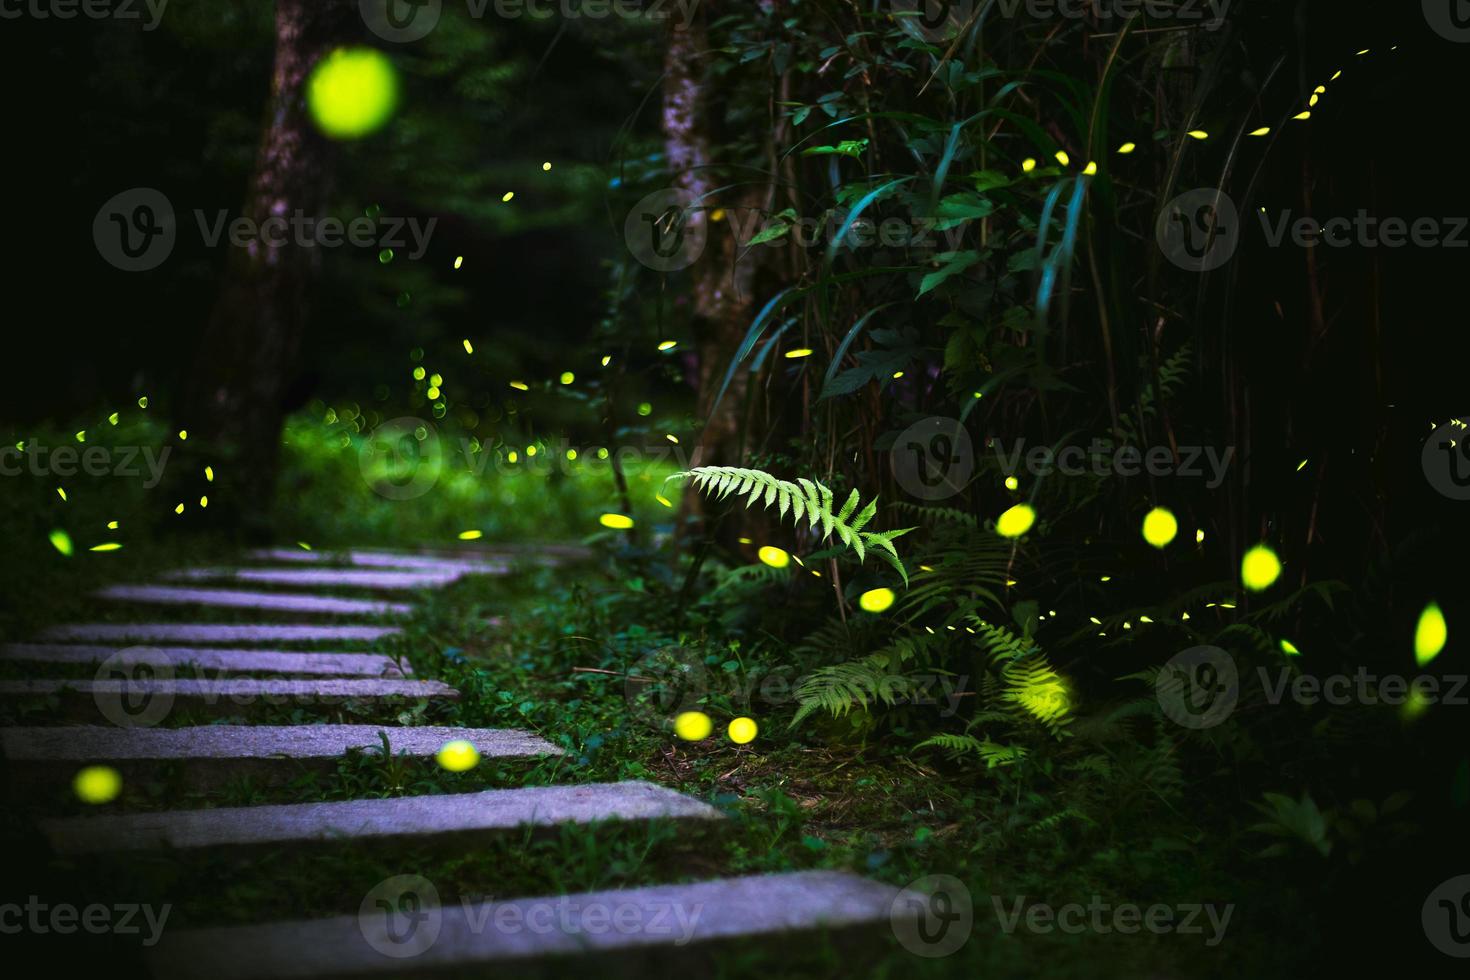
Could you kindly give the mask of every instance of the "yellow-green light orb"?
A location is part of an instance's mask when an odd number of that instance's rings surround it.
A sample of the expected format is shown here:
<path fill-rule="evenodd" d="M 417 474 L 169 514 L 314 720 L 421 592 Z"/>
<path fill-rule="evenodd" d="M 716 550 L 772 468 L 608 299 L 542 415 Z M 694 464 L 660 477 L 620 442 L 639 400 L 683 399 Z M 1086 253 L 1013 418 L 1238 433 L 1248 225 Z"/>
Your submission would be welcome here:
<path fill-rule="evenodd" d="M 1145 539 L 1150 545 L 1158 549 L 1164 548 L 1174 540 L 1178 531 L 1178 523 L 1171 511 L 1160 507 L 1150 511 L 1143 521 L 1142 532 Z"/>
<path fill-rule="evenodd" d="M 1443 649 L 1447 641 L 1447 623 L 1442 611 L 1437 603 L 1431 602 L 1423 609 L 1416 626 L 1414 645 L 1416 662 L 1421 667 L 1425 666 L 1435 659 Z"/>
<path fill-rule="evenodd" d="M 896 598 L 894 590 L 886 588 L 880 588 L 863 593 L 859 598 L 859 606 L 864 611 L 872 613 L 882 613 L 892 606 Z"/>
<path fill-rule="evenodd" d="M 779 548 L 771 546 L 762 546 L 758 552 L 758 557 L 761 562 L 771 567 L 779 569 L 789 566 L 790 557 L 788 553 Z"/>
<path fill-rule="evenodd" d="M 1279 577 L 1282 569 L 1280 560 L 1273 550 L 1262 543 L 1247 551 L 1242 560 L 1241 569 L 1242 584 L 1250 591 L 1258 592 L 1263 591 L 1273 585 Z"/>
<path fill-rule="evenodd" d="M 1037 516 L 1035 510 L 1027 504 L 1018 504 L 1006 510 L 997 520 L 996 525 L 996 532 L 1005 538 L 1018 538 L 1028 532 L 1034 524 Z"/>
<path fill-rule="evenodd" d="M 727 729 L 730 740 L 738 744 L 746 744 L 754 740 L 758 733 L 757 723 L 749 717 L 740 717 L 732 720 Z"/>
<path fill-rule="evenodd" d="M 339 48 L 324 57 L 314 68 L 307 82 L 307 100 L 312 116 L 320 130 L 328 137 L 341 140 L 357 139 L 371 134 L 383 126 L 393 114 L 398 102 L 398 79 L 390 60 L 380 52 L 369 48 Z"/>
<path fill-rule="evenodd" d="M 122 787 L 122 779 L 117 770 L 106 766 L 90 766 L 79 771 L 74 780 L 73 785 L 76 795 L 82 802 L 95 805 L 109 803 L 119 795 Z"/>
<path fill-rule="evenodd" d="M 475 767 L 480 762 L 480 753 L 474 744 L 465 740 L 455 740 L 447 743 L 440 748 L 436 755 L 436 760 L 443 769 L 452 772 L 465 772 Z"/>
<path fill-rule="evenodd" d="M 675 732 L 678 737 L 686 741 L 697 741 L 707 738 L 713 730 L 713 724 L 708 715 L 698 711 L 686 711 L 676 717 L 674 723 Z"/>

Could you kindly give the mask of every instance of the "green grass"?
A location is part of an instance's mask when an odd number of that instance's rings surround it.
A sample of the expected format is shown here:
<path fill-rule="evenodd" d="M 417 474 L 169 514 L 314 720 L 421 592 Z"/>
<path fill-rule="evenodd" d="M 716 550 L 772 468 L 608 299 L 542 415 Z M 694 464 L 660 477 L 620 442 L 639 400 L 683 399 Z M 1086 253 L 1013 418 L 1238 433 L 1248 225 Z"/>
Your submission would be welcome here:
<path fill-rule="evenodd" d="M 627 779 L 647 779 L 713 803 L 731 817 L 720 833 L 693 835 L 655 824 L 561 829 L 549 835 L 484 842 L 458 850 L 390 845 L 211 856 L 189 863 L 159 855 L 93 863 L 48 860 L 27 829 L 24 811 L 80 808 L 58 797 L 17 799 L 6 810 L 6 839 L 20 856 L 17 880 L 41 891 L 173 901 L 179 926 L 352 913 L 369 887 L 392 874 L 421 873 L 437 883 L 442 897 L 526 895 L 811 868 L 845 869 L 901 885 L 933 873 L 959 877 L 974 896 L 976 931 L 960 953 L 929 963 L 896 951 L 863 962 L 863 976 L 1096 976 L 1099 962 L 1113 975 L 1278 976 L 1309 961 L 1313 944 L 1282 945 L 1265 938 L 1312 925 L 1310 906 L 1290 892 L 1289 864 L 1243 863 L 1234 855 L 1252 850 L 1235 823 L 1210 815 L 1186 817 L 1155 795 L 1147 752 L 1120 755 L 1110 775 L 1052 771 L 1047 763 L 998 772 L 909 747 L 929 725 L 922 705 L 887 712 L 881 727 L 860 712 L 838 720 L 818 714 L 793 729 L 794 703 L 751 704 L 725 694 L 701 705 L 717 722 L 713 738 L 684 743 L 625 697 L 625 677 L 649 653 L 674 644 L 700 649 L 712 674 L 752 684 L 795 661 L 786 645 L 761 633 L 764 600 L 745 586 L 674 608 L 678 579 L 646 549 L 668 528 L 669 512 L 653 499 L 669 466 L 630 473 L 637 523 L 632 533 L 603 530 L 596 517 L 619 508 L 609 474 L 591 467 L 557 474 L 444 472 L 432 492 L 405 501 L 384 496 L 361 471 L 358 437 L 298 418 L 288 442 L 282 538 L 322 549 L 350 545 L 455 548 L 466 529 L 485 533 L 473 547 L 540 538 L 587 540 L 595 557 L 582 565 L 549 568 L 522 562 L 510 576 L 470 578 L 422 597 L 402 635 L 364 647 L 408 660 L 419 679 L 442 679 L 463 692 L 461 702 L 432 709 L 405 703 L 400 721 L 529 729 L 566 748 L 567 755 L 538 761 L 487 760 L 469 774 L 450 774 L 424 763 L 358 752 L 323 773 L 300 768 L 283 781 L 232 779 L 201 794 L 168 772 L 130 787 L 133 804 L 144 809 L 334 800 Z M 166 568 L 228 561 L 235 542 L 188 529 L 155 494 L 113 482 L 72 482 L 65 503 L 41 480 L 24 479 L 3 505 L 19 531 L 0 575 L 11 596 L 0 629 L 18 639 L 53 621 L 185 618 L 176 610 L 104 609 L 86 593 L 110 581 L 146 581 Z M 1201 936 L 1003 933 L 993 902 L 1089 903 L 1095 894 L 1115 903 L 1236 902 L 1228 942 L 1210 950 Z M 717 975 L 781 976 L 822 973 L 831 953 L 815 943 L 799 956 L 732 950 Z M 222 717 L 178 714 L 169 721 L 287 723 L 362 720 L 351 704 L 291 706 Z M 722 737 L 725 722 L 745 712 L 759 720 L 761 736 L 743 748 Z M 115 518 L 123 551 L 89 553 Z M 190 620 L 241 622 L 261 617 L 220 610 L 189 613 Z M 76 547 L 65 557 L 48 540 L 51 529 L 67 529 Z M 743 644 L 729 639 L 732 618 L 750 623 Z M 136 421 L 119 436 L 160 435 Z"/>

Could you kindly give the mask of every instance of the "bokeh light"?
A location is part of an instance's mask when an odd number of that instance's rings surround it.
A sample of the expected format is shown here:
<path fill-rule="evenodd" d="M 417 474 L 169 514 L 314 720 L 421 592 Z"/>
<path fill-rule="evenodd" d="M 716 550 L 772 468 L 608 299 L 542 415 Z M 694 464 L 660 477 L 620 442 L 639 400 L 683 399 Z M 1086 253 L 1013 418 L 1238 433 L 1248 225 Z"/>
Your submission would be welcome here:
<path fill-rule="evenodd" d="M 87 804 L 98 805 L 111 802 L 120 794 L 122 787 L 122 779 L 117 770 L 106 766 L 90 766 L 79 771 L 74 779 L 73 788 L 78 799 Z"/>
<path fill-rule="evenodd" d="M 758 733 L 758 725 L 754 720 L 748 717 L 738 717 L 730 722 L 727 733 L 732 742 L 739 744 L 747 744 L 754 740 Z"/>
<path fill-rule="evenodd" d="M 474 768 L 480 762 L 480 753 L 474 744 L 466 740 L 454 740 L 443 745 L 436 754 L 436 762 L 444 769 L 451 772 L 464 772 Z"/>
<path fill-rule="evenodd" d="M 378 51 L 367 48 L 338 48 L 317 63 L 307 83 L 307 101 L 313 118 L 323 134 L 333 139 L 346 140 L 362 138 L 380 129 L 392 115 L 397 106 L 399 89 L 397 75 L 389 59 Z"/>
<path fill-rule="evenodd" d="M 685 711 L 676 717 L 674 723 L 674 729 L 677 736 L 686 741 L 697 741 L 707 738 L 713 730 L 713 724 L 708 715 L 699 711 Z"/>

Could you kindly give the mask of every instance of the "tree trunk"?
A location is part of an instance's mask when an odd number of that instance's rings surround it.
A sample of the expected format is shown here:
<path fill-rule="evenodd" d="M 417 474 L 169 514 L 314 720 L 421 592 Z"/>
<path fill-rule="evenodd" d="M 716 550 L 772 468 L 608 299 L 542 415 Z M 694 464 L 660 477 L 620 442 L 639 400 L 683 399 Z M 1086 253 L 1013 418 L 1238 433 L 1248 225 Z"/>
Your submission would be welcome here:
<path fill-rule="evenodd" d="M 718 407 L 714 404 L 726 371 L 755 315 L 754 281 L 764 249 L 742 250 L 735 228 L 747 226 L 747 221 L 711 220 L 719 211 L 744 219 L 767 208 L 771 184 L 742 183 L 714 170 L 715 110 L 725 100 L 710 90 L 708 21 L 720 14 L 719 3 L 706 2 L 687 26 L 673 28 L 666 54 L 663 115 L 665 149 L 674 186 L 691 196 L 699 207 L 685 219 L 689 234 L 707 233 L 706 250 L 690 269 L 697 354 L 697 413 L 705 422 L 691 463 L 695 465 L 739 465 L 742 456 L 741 413 L 748 390 L 749 372 L 737 370 Z M 702 501 L 690 491 L 683 496 L 682 515 L 701 517 Z M 722 536 L 731 539 L 740 534 L 744 520 L 732 521 Z"/>
<path fill-rule="evenodd" d="M 275 488 L 287 390 L 293 379 L 305 323 L 306 288 L 316 268 L 316 251 L 291 243 L 276 247 L 256 237 L 247 248 L 231 248 L 221 289 L 202 337 L 194 367 L 186 383 L 177 424 L 191 435 L 178 449 L 200 465 L 188 467 L 188 480 L 198 479 L 207 460 L 216 473 L 210 508 L 213 519 L 260 527 L 264 523 Z M 353 37 L 356 5 L 349 0 L 276 0 L 276 48 L 268 121 L 241 215 L 259 226 L 269 218 L 323 217 L 331 184 L 331 147 L 310 119 L 303 87 L 311 70 L 324 54 Z"/>

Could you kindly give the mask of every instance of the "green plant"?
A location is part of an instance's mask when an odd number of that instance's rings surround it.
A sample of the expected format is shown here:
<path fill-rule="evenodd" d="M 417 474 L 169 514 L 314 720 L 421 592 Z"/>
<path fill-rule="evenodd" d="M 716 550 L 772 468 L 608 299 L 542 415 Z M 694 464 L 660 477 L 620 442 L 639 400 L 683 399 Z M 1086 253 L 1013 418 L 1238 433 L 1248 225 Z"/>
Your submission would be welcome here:
<path fill-rule="evenodd" d="M 834 532 L 843 543 L 854 550 L 861 563 L 870 549 L 890 563 L 900 574 L 907 585 L 908 574 L 891 541 L 915 529 L 911 528 L 885 532 L 870 532 L 863 529 L 877 513 L 877 498 L 872 499 L 860 509 L 860 492 L 854 488 L 839 510 L 834 511 L 835 499 L 832 490 L 821 482 L 798 478 L 794 484 L 759 470 L 734 467 L 698 467 L 693 470 L 672 475 L 669 480 L 689 477 L 700 491 L 713 494 L 720 500 L 732 494 L 746 497 L 745 504 L 747 508 L 762 502 L 767 510 L 776 503 L 780 519 L 784 519 L 789 511 L 794 521 L 807 517 L 809 529 L 821 528 L 822 540 L 829 540 Z"/>

